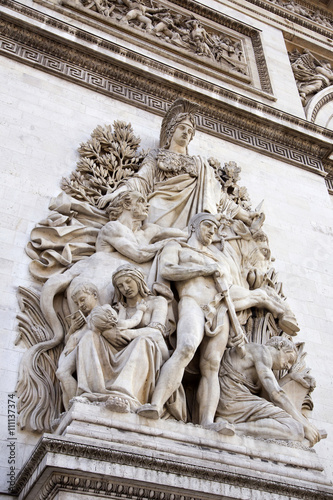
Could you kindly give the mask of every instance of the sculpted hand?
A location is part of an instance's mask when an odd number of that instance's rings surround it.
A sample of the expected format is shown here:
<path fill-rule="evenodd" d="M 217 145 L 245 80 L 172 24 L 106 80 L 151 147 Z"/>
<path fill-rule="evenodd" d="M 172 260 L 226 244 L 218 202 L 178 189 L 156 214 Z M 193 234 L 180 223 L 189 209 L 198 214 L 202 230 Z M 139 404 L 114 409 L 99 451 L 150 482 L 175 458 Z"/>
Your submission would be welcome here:
<path fill-rule="evenodd" d="M 307 422 L 308 423 L 304 424 L 304 430 L 305 438 L 307 438 L 309 440 L 311 448 L 314 444 L 316 444 L 320 439 L 320 434 L 316 427 L 311 424 Z"/>
<path fill-rule="evenodd" d="M 155 243 L 144 246 L 140 246 L 140 250 L 146 252 L 156 252 L 162 248 L 165 244 L 165 242 L 167 241 L 163 240 Z"/>
<path fill-rule="evenodd" d="M 216 274 L 214 273 L 219 273 L 219 276 L 222 276 L 224 274 L 218 263 L 212 263 L 214 264 L 209 264 L 204 267 L 203 270 L 203 276 L 208 276 Z"/>
<path fill-rule="evenodd" d="M 289 374 L 292 379 L 293 380 L 301 384 L 305 388 L 313 390 L 316 386 L 316 382 L 314 378 L 310 375 L 309 376 L 310 369 L 306 369 L 301 372 L 290 372 L 290 374 Z"/>
<path fill-rule="evenodd" d="M 147 309 L 147 306 L 145 302 L 144 301 L 140 302 L 139 304 L 137 304 L 136 308 L 144 313 Z"/>
<path fill-rule="evenodd" d="M 126 310 L 126 309 L 122 303 L 120 302 L 117 303 L 118 312 L 119 314 L 125 312 Z"/>
<path fill-rule="evenodd" d="M 109 193 L 99 198 L 98 205 L 96 206 L 100 209 L 104 208 L 115 196 L 114 193 Z"/>
<path fill-rule="evenodd" d="M 114 339 L 112 342 L 112 344 L 116 347 L 123 347 L 127 345 L 131 342 L 132 338 L 131 335 L 129 335 L 127 330 L 123 330 L 125 331 L 117 331 Z"/>
<path fill-rule="evenodd" d="M 121 193 L 128 190 L 127 189 L 126 186 L 122 186 L 119 188 L 117 188 L 114 192 L 110 193 L 108 193 L 100 198 L 98 202 L 98 208 L 103 208 L 117 196 Z"/>
<path fill-rule="evenodd" d="M 72 319 L 70 328 L 67 335 L 70 335 L 80 329 L 85 325 L 86 321 L 83 315 L 79 312 L 75 314 L 75 315 Z"/>
<path fill-rule="evenodd" d="M 239 334 L 232 337 L 229 335 L 228 343 L 227 346 L 230 347 L 236 347 L 245 345 L 245 341 L 244 334 L 239 333 Z"/>
<path fill-rule="evenodd" d="M 259 218 L 261 214 L 257 212 L 253 211 L 249 211 L 242 209 L 241 209 L 237 215 L 237 218 L 240 220 L 249 227 L 250 227 L 255 219 Z"/>

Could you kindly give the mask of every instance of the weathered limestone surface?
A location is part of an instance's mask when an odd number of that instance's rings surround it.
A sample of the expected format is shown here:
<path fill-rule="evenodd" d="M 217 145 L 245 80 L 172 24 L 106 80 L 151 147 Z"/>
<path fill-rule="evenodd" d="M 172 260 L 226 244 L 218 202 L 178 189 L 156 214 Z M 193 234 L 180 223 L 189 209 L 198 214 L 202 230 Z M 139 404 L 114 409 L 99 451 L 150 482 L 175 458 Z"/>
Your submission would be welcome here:
<path fill-rule="evenodd" d="M 3 331 L 1 338 L 1 489 L 6 492 L 8 467 L 7 396 L 15 390 L 20 360 L 25 349 L 14 345 L 17 327 L 15 317 L 18 311 L 16 292 L 18 286 L 31 287 L 34 283 L 28 272 L 29 259 L 24 250 L 35 224 L 47 216 L 50 198 L 58 195 L 61 176 L 69 176 L 78 158 L 76 147 L 87 140 L 94 127 L 119 119 L 132 125 L 144 148 L 157 148 L 161 118 L 141 108 L 119 101 L 2 56 L 1 61 L 2 114 L 1 131 L 3 169 L 1 189 L 2 218 L 1 243 L 3 261 L 1 287 L 2 291 L 1 308 Z M 304 466 L 316 472 L 295 472 L 291 467 L 285 481 L 313 487 L 318 478 L 322 491 L 330 491 L 317 462 L 316 454 L 329 479 L 333 477 L 332 460 L 333 410 L 331 399 L 332 380 L 329 376 L 333 349 L 331 340 L 333 313 L 332 260 L 332 203 L 321 176 L 205 133 L 197 130 L 194 142 L 190 146 L 191 154 L 218 157 L 222 162 L 235 161 L 242 169 L 242 184 L 247 187 L 254 208 L 265 198 L 264 210 L 266 215 L 265 228 L 278 272 L 290 305 L 297 318 L 300 329 L 297 340 L 306 342 L 307 362 L 318 385 L 313 395 L 314 409 L 310 418 L 317 428 L 326 429 L 329 437 L 316 445 L 316 453 L 307 453 L 311 459 Z M 269 73 L 276 101 L 270 101 L 257 95 L 254 99 L 302 118 L 305 116 L 289 63 L 281 32 L 228 5 L 223 12 L 263 30 L 262 36 Z M 89 445 L 106 431 L 116 442 L 119 434 L 119 420 L 110 432 L 107 413 L 93 421 L 87 405 L 75 403 L 71 410 L 68 429 L 63 423 L 57 432 L 64 441 L 73 435 L 85 436 Z M 176 422 L 156 423 L 141 417 L 144 428 L 155 430 L 152 447 L 164 450 L 162 458 L 170 458 L 169 450 L 175 446 L 157 437 L 160 433 L 177 432 Z M 20 469 L 29 456 L 40 435 L 17 430 L 16 469 Z M 230 443 L 230 451 L 244 449 L 244 466 L 251 468 L 253 461 L 246 450 L 262 446 L 251 438 L 219 436 L 218 440 L 222 448 Z M 256 470 L 276 453 L 280 453 L 284 460 L 302 461 L 298 450 L 288 449 L 288 460 L 281 446 L 264 444 L 261 458 L 256 459 Z M 213 490 L 221 498 L 261 498 L 243 488 L 242 493 L 236 487 L 226 486 L 224 490 Z M 213 483 L 201 478 L 187 484 L 179 483 L 179 487 L 207 493 L 212 491 Z M 190 425 L 194 448 L 215 434 Z M 205 468 L 205 460 L 216 461 L 217 448 L 212 444 L 213 450 L 198 456 L 196 450 L 192 458 Z M 96 474 L 109 474 L 104 461 L 101 465 L 83 458 L 82 470 L 100 467 Z M 59 457 L 52 459 L 49 453 L 46 462 L 51 471 L 64 464 Z M 269 477 L 281 475 L 281 469 L 264 465 L 262 472 Z M 162 473 L 148 477 L 144 475 L 139 480 L 145 484 L 161 480 Z M 126 420 L 136 433 L 139 416 L 127 415 Z M 63 493 L 56 498 L 80 498 L 79 493 Z M 69 469 L 76 470 L 78 462 L 71 457 L 66 464 Z M 232 463 L 222 461 L 227 471 L 235 473 Z M 127 472 L 118 465 L 117 474 L 123 480 Z M 124 446 L 137 446 L 138 434 Z M 237 85 L 226 82 L 224 88 L 237 91 Z M 179 452 L 183 463 L 185 452 L 182 443 Z M 242 90 L 243 95 L 254 97 L 250 90 Z M 271 498 L 286 498 L 282 493 Z M 87 424 L 91 434 L 87 439 Z M 73 20 L 79 26 L 81 21 Z"/>
<path fill-rule="evenodd" d="M 285 446 L 277 442 L 253 441 L 249 438 L 219 435 L 216 440 L 216 432 L 204 430 L 196 426 L 180 425 L 170 421 L 153 422 L 144 418 L 129 414 L 120 419 L 115 413 L 110 420 L 109 410 L 96 411 L 96 407 L 75 403 L 58 428 L 55 435 L 45 435 L 44 440 L 39 443 L 35 457 L 22 472 L 22 479 L 27 475 L 31 476 L 29 487 L 33 486 L 27 497 L 22 493 L 21 498 L 33 498 L 40 492 L 41 483 L 47 484 L 51 492 L 52 484 L 63 484 L 63 495 L 80 499 L 80 492 L 73 492 L 72 475 L 77 476 L 77 485 L 85 477 L 91 478 L 91 486 L 100 480 L 97 490 L 105 491 L 107 476 L 111 479 L 107 488 L 115 494 L 123 489 L 123 494 L 134 493 L 133 487 L 139 497 L 146 495 L 158 499 L 161 492 L 193 498 L 220 498 L 259 499 L 266 495 L 277 500 L 296 498 L 303 494 L 308 498 L 325 497 L 331 490 L 329 484 L 323 477 L 321 465 L 313 452 Z M 67 485 L 61 477 L 63 468 L 67 469 Z M 42 480 L 34 482 L 40 473 Z M 132 475 L 135 480 L 127 481 Z M 91 487 L 90 494 L 95 495 Z"/>

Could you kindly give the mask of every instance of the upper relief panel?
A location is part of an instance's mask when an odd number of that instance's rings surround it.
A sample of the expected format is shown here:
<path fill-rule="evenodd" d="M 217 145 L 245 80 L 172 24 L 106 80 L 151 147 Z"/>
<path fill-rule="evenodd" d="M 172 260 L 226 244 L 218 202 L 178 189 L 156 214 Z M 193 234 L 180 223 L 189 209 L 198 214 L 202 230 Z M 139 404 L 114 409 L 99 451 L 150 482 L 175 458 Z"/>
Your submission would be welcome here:
<path fill-rule="evenodd" d="M 142 53 L 148 50 L 151 57 L 157 58 L 160 63 L 168 65 L 170 75 L 184 79 L 184 75 L 200 76 L 214 84 L 223 81 L 271 97 L 272 91 L 260 36 L 260 31 L 216 11 L 190 1 L 162 2 L 121 0 L 117 2 L 113 0 L 63 0 L 62 5 L 78 15 L 83 16 L 86 22 L 98 21 L 101 29 L 106 30 L 122 41 L 122 46 L 125 50 L 126 43 L 140 47 Z M 197 83 L 193 79 L 191 83 Z"/>
<path fill-rule="evenodd" d="M 247 0 L 247 4 L 253 4 L 260 8 L 270 11 L 273 15 L 279 15 L 283 19 L 290 23 L 290 21 L 295 23 L 294 29 L 298 30 L 299 26 L 312 31 L 327 36 L 327 32 L 333 30 L 333 5 L 331 0 L 323 1 L 318 0 L 310 2 L 305 0 Z M 239 3 L 238 0 L 236 0 L 232 3 Z M 327 37 L 332 39 L 332 35 Z M 239 2 L 240 3 L 244 4 L 244 2 Z"/>

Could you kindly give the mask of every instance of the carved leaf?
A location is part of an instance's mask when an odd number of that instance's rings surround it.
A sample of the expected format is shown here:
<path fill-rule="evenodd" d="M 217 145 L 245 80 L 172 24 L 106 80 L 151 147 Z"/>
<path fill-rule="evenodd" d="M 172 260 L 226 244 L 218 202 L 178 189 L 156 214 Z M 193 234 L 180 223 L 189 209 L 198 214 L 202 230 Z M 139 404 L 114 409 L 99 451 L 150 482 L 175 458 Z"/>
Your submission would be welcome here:
<path fill-rule="evenodd" d="M 134 135 L 131 125 L 118 121 L 113 123 L 113 128 L 109 125 L 103 127 L 99 126 L 92 132 L 91 139 L 85 143 L 81 144 L 78 151 L 81 157 L 74 172 L 69 177 L 62 180 L 61 186 L 64 191 L 71 196 L 77 199 L 86 201 L 96 207 L 101 196 L 108 192 L 114 191 L 118 186 L 121 180 L 128 177 L 137 171 L 144 157 L 143 152 L 138 154 L 137 150 L 140 144 L 140 139 Z"/>
<path fill-rule="evenodd" d="M 18 424 L 21 429 L 25 429 L 42 432 L 51 430 L 53 420 L 59 417 L 61 409 L 61 391 L 59 382 L 55 374 L 62 346 L 60 345 L 47 350 L 48 341 L 52 341 L 53 333 L 50 327 L 45 320 L 40 308 L 40 296 L 38 292 L 23 287 L 19 287 L 18 297 L 20 306 L 22 312 L 18 315 L 19 327 L 19 334 L 15 342 L 23 341 L 28 348 L 21 361 L 16 391 L 18 398 Z"/>

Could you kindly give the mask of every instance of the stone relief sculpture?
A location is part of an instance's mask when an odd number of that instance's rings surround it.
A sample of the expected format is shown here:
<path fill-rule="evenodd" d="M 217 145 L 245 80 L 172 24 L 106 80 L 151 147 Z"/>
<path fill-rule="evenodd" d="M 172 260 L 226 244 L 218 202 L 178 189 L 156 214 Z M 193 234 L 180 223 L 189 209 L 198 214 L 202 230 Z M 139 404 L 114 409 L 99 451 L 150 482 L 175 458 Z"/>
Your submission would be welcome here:
<path fill-rule="evenodd" d="M 137 1 L 133 2 L 125 0 L 123 2 L 129 10 L 127 12 L 124 16 L 120 18 L 120 21 L 127 24 L 131 21 L 137 21 L 140 28 L 144 28 L 148 32 L 152 30 L 153 26 L 152 22 L 150 18 L 152 14 L 156 14 L 164 11 L 166 9 L 156 8 L 156 9 L 148 7 L 142 3 Z"/>
<path fill-rule="evenodd" d="M 324 27 L 331 29 L 333 28 L 332 19 L 328 17 L 328 12 L 322 11 L 318 8 L 313 10 L 306 5 L 304 5 L 294 0 L 267 0 L 270 2 L 286 9 L 292 13 L 305 18 L 319 24 Z"/>
<path fill-rule="evenodd" d="M 313 95 L 330 85 L 333 80 L 333 72 L 331 65 L 328 61 L 320 61 L 308 51 L 304 51 L 301 54 L 296 48 L 293 52 L 289 53 L 289 56 L 294 74 L 301 99 L 304 106 L 306 105 Z"/>
<path fill-rule="evenodd" d="M 195 157 L 188 155 L 188 146 L 194 135 L 195 129 L 195 122 L 194 113 L 198 107 L 180 98 L 174 103 L 165 116 L 162 123 L 160 135 L 160 149 L 151 151 L 143 161 L 139 170 L 129 179 L 124 180 L 119 188 L 113 192 L 102 197 L 99 203 L 99 207 L 103 207 L 119 193 L 129 190 L 140 192 L 148 198 L 150 206 L 148 220 L 164 227 L 176 227 L 183 228 L 187 226 L 192 216 L 199 212 L 206 211 L 214 214 L 220 206 L 226 213 L 249 224 L 257 214 L 245 210 L 234 202 L 222 191 L 214 169 L 207 160 L 199 156 Z"/>
<path fill-rule="evenodd" d="M 79 0 L 85 8 L 95 11 L 111 20 L 140 30 L 152 36 L 156 36 L 165 42 L 182 48 L 202 58 L 206 58 L 219 65 L 245 75 L 249 74 L 244 58 L 244 51 L 241 40 L 228 34 L 206 29 L 198 19 L 194 18 L 191 14 L 187 15 L 181 14 L 158 2 L 152 3 L 141 1 L 122 0 L 118 2 L 107 0 L 95 0 L 91 2 Z"/>
<path fill-rule="evenodd" d="M 215 250 L 216 246 L 211 246 L 218 222 L 213 215 L 206 213 L 194 215 L 189 224 L 190 236 L 186 244 L 174 241 L 166 244 L 159 257 L 159 273 L 162 279 L 175 281 L 179 299 L 177 333 L 177 346 L 173 354 L 163 367 L 151 403 L 137 411 L 147 417 L 158 418 L 165 402 L 174 390 L 179 387 L 186 367 L 200 346 L 200 371 L 201 377 L 198 389 L 198 401 L 199 423 L 204 426 L 225 432 L 222 426 L 214 423 L 218 397 L 218 369 L 228 341 L 242 345 L 246 340 L 239 319 L 236 315 L 253 307 L 267 308 L 274 316 L 279 318 L 280 327 L 293 335 L 299 330 L 295 319 L 285 302 L 262 289 L 251 290 L 239 285 L 238 269 L 233 272 L 235 261 L 224 253 Z"/>
<path fill-rule="evenodd" d="M 51 214 L 32 231 L 27 251 L 32 260 L 31 270 L 36 279 L 35 290 L 20 287 L 19 340 L 23 340 L 28 348 L 22 359 L 17 387 L 20 427 L 41 432 L 52 429 L 75 400 L 107 408 L 111 412 L 133 412 L 148 419 L 170 418 L 199 425 L 222 434 L 246 433 L 256 435 L 256 422 L 265 423 L 265 438 L 301 441 L 305 437 L 310 447 L 322 436 L 301 413 L 312 408 L 310 394 L 315 385 L 304 362 L 303 347 L 295 346 L 290 339 L 300 328 L 283 294 L 274 269 L 267 236 L 261 228 L 265 218 L 260 205 L 253 211 L 247 190 L 238 185 L 240 169 L 232 160 L 222 167 L 219 160 L 189 155 L 188 147 L 195 134 L 197 105 L 180 98 L 171 105 L 162 122 L 159 148 L 145 153 L 138 153 L 139 140 L 128 125 L 117 121 L 113 127 L 98 127 L 88 142 L 80 147 L 81 158 L 75 172 L 62 182 L 63 193 L 51 203 Z M 242 395 L 249 391 L 248 403 Z M 238 373 L 246 374 L 247 383 Z"/>
<path fill-rule="evenodd" d="M 305 436 L 312 445 L 320 440 L 320 433 L 295 407 L 277 381 L 272 370 L 290 369 L 295 363 L 297 358 L 297 350 L 295 345 L 287 339 L 280 337 L 272 337 L 265 345 L 249 343 L 244 346 L 245 354 L 242 358 L 236 348 L 232 348 L 227 351 L 221 364 L 219 377 L 220 385 L 220 398 L 216 415 L 217 422 L 221 418 L 233 423 L 236 432 L 266 438 L 289 439 L 301 442 Z M 265 389 L 266 397 L 260 396 L 260 391 Z"/>
<path fill-rule="evenodd" d="M 94 401 L 104 399 L 103 393 L 109 394 L 105 380 L 109 382 L 115 375 L 115 364 L 119 365 L 124 372 L 124 367 L 119 360 L 119 353 L 117 349 L 122 348 L 134 339 L 134 334 L 128 331 L 139 326 L 148 307 L 143 301 L 142 295 L 150 293 L 145 284 L 143 278 L 139 271 L 126 266 L 116 274 L 122 277 L 121 271 L 126 280 L 132 279 L 138 286 L 131 282 L 132 288 L 126 287 L 126 294 L 133 295 L 136 302 L 133 315 L 127 319 L 125 308 L 119 303 L 119 314 L 108 304 L 99 307 L 98 291 L 96 287 L 88 283 L 79 284 L 72 293 L 72 298 L 79 308 L 72 318 L 72 323 L 65 340 L 65 346 L 60 356 L 56 375 L 60 382 L 62 390 L 64 407 L 68 410 L 70 401 L 75 397 L 83 394 L 87 401 L 92 397 Z M 151 311 L 157 316 L 157 309 L 163 309 L 160 304 L 161 300 L 155 300 L 155 311 Z M 119 396 L 115 401 L 119 407 L 122 401 Z M 122 358 L 128 360 L 128 353 L 122 353 Z M 112 368 L 112 375 L 107 373 L 108 366 Z M 132 293 L 140 286 L 140 292 Z M 140 348 L 136 347 L 134 351 L 138 354 Z M 166 345 L 162 343 L 165 355 Z M 144 359 L 141 352 L 141 364 Z M 134 333 L 139 335 L 139 329 Z M 126 407 L 126 400 L 122 405 Z M 136 282 L 131 276 L 137 278 Z M 104 359 L 107 355 L 111 358 Z M 73 377 L 74 371 L 77 375 Z M 109 397 L 109 404 L 112 399 Z M 85 362 L 89 358 L 89 363 Z M 119 391 L 119 383 L 117 385 Z"/>
<path fill-rule="evenodd" d="M 68 394 L 70 386 L 73 390 L 69 400 L 79 395 L 80 401 L 105 402 L 107 407 L 118 412 L 128 412 L 135 409 L 150 399 L 160 368 L 170 355 L 164 337 L 167 333 L 167 302 L 164 297 L 152 295 L 145 282 L 142 272 L 131 265 L 122 265 L 112 274 L 117 312 L 108 304 L 101 306 L 94 305 L 87 318 L 86 323 L 79 332 L 79 337 L 75 340 L 76 354 L 71 346 L 67 347 L 72 338 L 67 343 L 59 361 L 57 376 L 61 381 L 61 385 Z M 67 367 L 70 355 L 75 360 L 76 381 Z M 82 293 L 82 285 L 76 293 Z"/>

